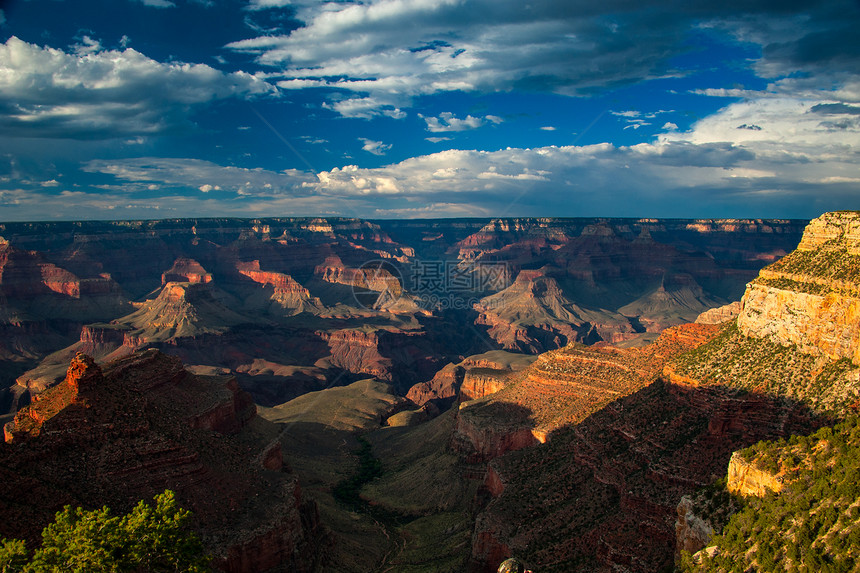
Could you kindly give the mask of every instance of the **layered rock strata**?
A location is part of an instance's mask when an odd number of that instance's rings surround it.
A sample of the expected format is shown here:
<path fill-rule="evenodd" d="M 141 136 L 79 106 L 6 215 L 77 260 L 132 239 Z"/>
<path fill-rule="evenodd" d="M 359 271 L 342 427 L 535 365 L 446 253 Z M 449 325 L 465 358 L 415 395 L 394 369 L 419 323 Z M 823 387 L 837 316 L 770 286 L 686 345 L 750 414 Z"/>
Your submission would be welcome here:
<path fill-rule="evenodd" d="M 844 358 L 851 360 L 856 365 L 860 365 L 860 280 L 860 253 L 857 230 L 860 225 L 860 213 L 855 212 L 826 213 L 809 224 L 796 251 L 763 270 L 757 279 L 749 285 L 743 299 L 743 310 L 738 319 L 738 327 L 744 335 L 759 338 L 766 338 L 783 345 L 795 345 L 804 353 L 821 354 L 833 360 Z"/>
<path fill-rule="evenodd" d="M 189 375 L 178 360 L 151 349 L 99 367 L 90 357 L 79 353 L 73 360 L 64 381 L 40 395 L 30 406 L 21 410 L 5 428 L 6 446 L 0 450 L 4 479 L 0 500 L 6 518 L 0 526 L 2 536 L 33 539 L 64 503 L 96 508 L 106 504 L 116 511 L 127 511 L 135 502 L 169 488 L 175 490 L 182 506 L 194 511 L 194 525 L 220 570 L 248 573 L 283 565 L 304 571 L 313 568 L 318 521 L 314 506 L 304 503 L 295 477 L 283 471 L 273 444 L 277 444 L 278 429 L 255 416 L 255 405 L 232 379 Z M 17 492 L 24 488 L 38 497 L 21 499 Z"/>

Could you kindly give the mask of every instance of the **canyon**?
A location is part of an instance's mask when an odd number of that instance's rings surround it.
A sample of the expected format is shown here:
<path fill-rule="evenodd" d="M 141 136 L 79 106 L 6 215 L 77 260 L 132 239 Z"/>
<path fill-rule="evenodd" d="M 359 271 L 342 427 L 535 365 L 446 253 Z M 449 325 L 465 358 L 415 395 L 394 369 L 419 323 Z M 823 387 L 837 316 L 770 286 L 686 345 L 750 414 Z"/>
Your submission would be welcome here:
<path fill-rule="evenodd" d="M 402 394 L 416 383 L 429 381 L 440 367 L 495 348 L 535 354 L 577 342 L 648 340 L 664 328 L 693 320 L 700 312 L 738 298 L 760 268 L 795 248 L 805 222 L 750 220 L 543 219 L 376 221 L 349 219 L 206 219 L 188 220 L 0 224 L 0 327 L 5 332 L 0 347 L 0 406 L 7 412 L 61 379 L 68 361 L 80 349 L 102 360 L 151 346 L 180 357 L 187 365 L 231 372 L 262 404 L 273 405 L 300 394 L 309 377 L 279 374 L 286 371 L 324 372 L 327 380 L 353 381 L 365 373 L 394 382 Z M 277 365 L 264 384 L 255 379 L 254 359 Z M 201 353 L 201 346 L 222 348 Z"/>
<path fill-rule="evenodd" d="M 857 215 L 828 214 L 807 226 L 804 221 L 604 219 L 523 219 L 424 221 L 300 219 L 5 224 L 0 227 L 9 268 L 0 275 L 7 340 L 2 357 L 8 459 L 28 459 L 9 465 L 9 482 L 56 489 L 58 502 L 90 504 L 108 487 L 93 477 L 91 490 L 73 485 L 75 477 L 40 468 L 45 460 L 17 453 L 45 447 L 65 434 L 76 436 L 82 402 L 102 409 L 88 382 L 76 387 L 77 369 L 95 373 L 96 387 L 125 387 L 110 400 L 129 401 L 128 420 L 162 416 L 182 439 L 171 454 L 158 453 L 168 474 L 233 476 L 202 452 L 241 443 L 228 465 L 243 477 L 226 477 L 218 500 L 237 508 L 274 502 L 281 513 L 264 517 L 267 526 L 229 537 L 214 524 L 221 507 L 196 497 L 208 478 L 176 480 L 178 496 L 200 517 L 198 528 L 223 570 L 338 570 L 490 571 L 512 554 L 539 571 L 656 571 L 672 566 L 678 546 L 693 552 L 706 544 L 708 526 L 680 501 L 725 474 L 734 452 L 761 440 L 811 432 L 860 397 L 853 315 L 852 242 Z M 380 472 L 345 498 L 344 486 L 366 461 L 369 450 Z M 53 506 L 23 517 L 3 533 L 31 536 Z M 119 509 L 155 490 L 149 482 L 107 496 Z M 141 453 L 117 436 L 111 464 Z M 269 493 L 252 502 L 227 487 L 260 488 L 265 481 Z M 165 373 L 155 387 L 139 386 L 147 364 Z M 39 309 L 58 309 L 67 298 L 86 302 L 52 315 Z M 101 413 L 106 424 L 124 410 L 113 404 Z M 141 401 L 153 405 L 145 416 L 132 410 Z M 178 397 L 172 409 L 158 410 L 170 394 Z M 70 453 L 92 447 L 75 437 Z M 834 327 L 833 307 L 846 317 Z"/>

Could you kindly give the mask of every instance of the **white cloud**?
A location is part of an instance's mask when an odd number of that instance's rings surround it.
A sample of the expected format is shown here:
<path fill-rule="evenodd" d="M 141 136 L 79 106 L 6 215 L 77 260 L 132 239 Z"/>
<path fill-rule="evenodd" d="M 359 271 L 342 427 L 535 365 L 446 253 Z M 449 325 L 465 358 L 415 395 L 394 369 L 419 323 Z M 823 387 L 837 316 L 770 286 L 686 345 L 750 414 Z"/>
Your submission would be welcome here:
<path fill-rule="evenodd" d="M 196 159 L 146 157 L 118 160 L 91 160 L 85 164 L 84 171 L 111 175 L 121 181 L 122 185 L 108 188 L 129 193 L 145 190 L 168 188 L 173 189 L 196 189 L 206 193 L 216 190 L 238 195 L 259 196 L 294 196 L 308 193 L 302 185 L 315 180 L 314 174 L 292 170 L 277 172 L 257 168 L 253 169 L 219 165 L 208 161 Z"/>
<path fill-rule="evenodd" d="M 143 4 L 148 7 L 161 8 L 168 8 L 175 7 L 175 3 L 168 0 L 138 0 Z"/>
<path fill-rule="evenodd" d="M 751 0 L 741 3 L 678 3 L 666 0 L 635 4 L 624 0 L 609 0 L 600 4 L 533 0 L 526 5 L 518 0 L 367 0 L 360 2 L 291 2 L 302 25 L 286 34 L 272 32 L 229 44 L 228 48 L 257 55 L 259 62 L 281 72 L 283 81 L 311 80 L 336 90 L 354 91 L 364 97 L 381 98 L 394 107 L 406 108 L 413 97 L 445 91 L 509 91 L 527 86 L 528 90 L 585 96 L 598 89 L 684 73 L 672 67 L 672 58 L 688 50 L 688 36 L 703 27 L 762 47 L 764 55 L 756 64 L 756 69 L 772 78 L 798 71 L 855 70 L 860 56 L 853 47 L 860 16 L 851 0 L 824 0 L 787 10 L 775 7 L 769 0 Z M 257 9 L 287 6 L 287 0 L 251 0 L 250 8 Z"/>
<path fill-rule="evenodd" d="M 383 142 L 377 141 L 372 140 L 364 138 L 360 138 L 358 139 L 363 142 L 362 150 L 366 151 L 375 155 L 383 155 L 392 148 L 392 144 L 384 144 Z"/>
<path fill-rule="evenodd" d="M 341 167 L 320 173 L 316 182 L 303 184 L 321 195 L 369 199 L 386 196 L 386 211 L 417 209 L 416 214 L 426 205 L 472 205 L 476 213 L 544 215 L 548 212 L 567 215 L 640 216 L 643 208 L 660 216 L 802 216 L 836 208 L 860 208 L 860 193 L 856 188 L 858 153 L 856 135 L 852 145 L 840 140 L 819 154 L 805 142 L 806 134 L 802 129 L 792 141 L 784 140 L 778 147 L 755 140 L 728 141 L 706 136 L 713 131 L 705 119 L 689 133 L 665 133 L 658 142 L 619 148 L 610 144 L 526 149 L 511 148 L 494 152 L 448 150 L 377 168 Z M 728 113 L 727 125 L 736 125 L 734 116 Z M 825 194 L 820 185 L 828 186 Z"/>
<path fill-rule="evenodd" d="M 496 124 L 502 123 L 503 119 L 497 116 L 489 115 L 482 118 L 469 115 L 462 119 L 455 117 L 453 113 L 449 112 L 443 112 L 437 117 L 429 117 L 421 116 L 425 121 L 427 126 L 427 130 L 434 133 L 441 132 L 458 132 L 478 128 L 484 125 L 488 122 Z"/>
<path fill-rule="evenodd" d="M 226 209 L 238 216 L 260 216 L 274 212 L 296 215 L 397 216 L 575 216 L 624 216 L 699 217 L 803 217 L 834 209 L 860 209 L 857 172 L 859 139 L 848 127 L 829 132 L 833 140 L 827 144 L 819 122 L 858 118 L 855 108 L 838 102 L 807 102 L 796 106 L 770 97 L 762 102 L 739 102 L 694 125 L 690 132 L 666 132 L 655 142 L 629 146 L 599 145 L 505 149 L 497 151 L 447 150 L 374 168 L 347 165 L 315 174 L 293 170 L 283 172 L 222 166 L 197 159 L 151 158 L 88 161 L 84 170 L 114 176 L 118 183 L 99 187 L 102 197 L 92 193 L 55 194 L 61 188 L 35 181 L 27 192 L 9 188 L 0 180 L 0 203 L 8 220 L 34 219 L 41 210 L 73 217 L 109 218 L 146 216 L 144 202 L 157 203 L 164 208 L 159 217 L 179 213 L 201 216 L 222 214 Z M 364 137 L 365 150 L 382 151 L 387 145 Z M 762 131 L 736 129 L 743 122 L 761 124 Z M 798 129 L 793 135 L 787 129 L 792 122 Z"/>
<path fill-rule="evenodd" d="M 247 7 L 250 10 L 259 10 L 279 8 L 295 4 L 295 2 L 288 0 L 250 0 L 250 1 Z"/>
<path fill-rule="evenodd" d="M 775 148 L 781 146 L 786 152 L 802 150 L 812 156 L 819 155 L 814 150 L 837 149 L 853 149 L 856 153 L 860 144 L 860 125 L 848 106 L 830 98 L 831 94 L 821 93 L 829 99 L 809 99 L 805 97 L 771 93 L 761 97 L 731 104 L 717 112 L 697 122 L 690 132 L 667 134 L 661 138 L 667 141 L 687 141 L 697 144 L 716 142 L 728 142 L 746 145 L 759 149 L 768 146 Z M 819 112 L 830 109 L 833 113 Z"/>
<path fill-rule="evenodd" d="M 557 128 L 553 126 L 543 126 L 539 128 L 541 129 L 539 130 L 548 131 L 556 131 Z"/>
<path fill-rule="evenodd" d="M 428 137 L 424 139 L 432 143 L 437 143 L 445 141 L 450 141 L 453 139 L 450 137 L 439 137 L 433 136 L 435 137 Z"/>
<path fill-rule="evenodd" d="M 370 119 L 375 117 L 384 116 L 394 119 L 403 119 L 408 115 L 397 107 L 379 98 L 371 97 L 354 98 L 336 101 L 331 103 L 324 102 L 322 107 L 335 111 L 344 117 L 355 118 Z"/>
<path fill-rule="evenodd" d="M 94 39 L 89 36 L 85 35 L 81 38 L 81 42 L 73 47 L 75 54 L 79 56 L 84 56 L 98 52 L 103 49 L 100 41 Z"/>
<path fill-rule="evenodd" d="M 119 51 L 102 49 L 98 42 L 84 35 L 83 44 L 75 48 L 81 53 L 70 53 L 25 42 L 13 36 L 0 46 L 0 127 L 7 136 L 78 138 L 98 139 L 159 133 L 188 127 L 187 115 L 190 107 L 221 99 L 271 94 L 275 88 L 251 75 L 243 72 L 225 74 L 205 65 L 176 62 L 166 63 L 157 62 L 130 48 Z"/>

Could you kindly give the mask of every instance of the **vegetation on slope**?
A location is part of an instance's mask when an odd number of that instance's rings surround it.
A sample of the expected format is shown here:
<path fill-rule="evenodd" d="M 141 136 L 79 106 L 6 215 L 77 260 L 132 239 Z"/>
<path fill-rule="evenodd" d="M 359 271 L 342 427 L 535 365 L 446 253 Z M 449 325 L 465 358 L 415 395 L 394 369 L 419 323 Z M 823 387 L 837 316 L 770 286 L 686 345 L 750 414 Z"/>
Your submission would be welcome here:
<path fill-rule="evenodd" d="M 357 440 L 361 446 L 356 452 L 359 462 L 357 470 L 353 475 L 337 484 L 333 489 L 333 495 L 337 501 L 354 510 L 362 508 L 365 504 L 358 493 L 365 484 L 382 475 L 382 465 L 379 459 L 373 456 L 371 444 L 363 437 L 359 436 Z"/>
<path fill-rule="evenodd" d="M 731 321 L 715 338 L 678 358 L 672 365 L 677 374 L 697 380 L 706 385 L 722 385 L 740 390 L 784 397 L 802 402 L 820 412 L 836 411 L 856 400 L 856 396 L 847 391 L 846 377 L 854 367 L 848 359 L 833 361 L 825 357 L 805 354 L 794 346 L 784 346 L 766 339 L 746 337 L 737 328 L 736 322 Z"/>
<path fill-rule="evenodd" d="M 717 551 L 711 549 L 692 557 L 687 554 L 682 559 L 681 570 L 687 572 L 743 572 L 747 571 L 830 572 L 836 573 L 857 571 L 860 566 L 860 482 L 856 479 L 860 472 L 860 417 L 855 415 L 832 428 L 824 428 L 809 436 L 796 436 L 771 442 L 761 442 L 743 451 L 741 455 L 763 469 L 781 473 L 788 484 L 781 493 L 747 500 L 745 507 L 731 518 L 721 534 L 711 540 Z"/>
<path fill-rule="evenodd" d="M 843 247 L 836 248 L 821 248 L 810 251 L 802 251 L 796 250 L 767 267 L 766 270 L 783 273 L 800 274 L 833 280 L 843 280 L 854 281 L 860 274 L 860 256 L 849 253 L 847 249 Z"/>
<path fill-rule="evenodd" d="M 192 513 L 177 506 L 173 492 L 168 490 L 154 498 L 154 507 L 142 501 L 125 516 L 114 516 L 108 507 L 90 511 L 68 506 L 56 514 L 55 522 L 47 526 L 42 533 L 42 546 L 36 550 L 30 560 L 24 541 L 0 540 L 0 570 L 4 573 L 51 573 L 65 571 L 74 573 L 125 572 L 146 573 L 182 571 L 188 573 L 209 571 L 208 559 L 203 553 L 202 544 L 188 528 Z"/>

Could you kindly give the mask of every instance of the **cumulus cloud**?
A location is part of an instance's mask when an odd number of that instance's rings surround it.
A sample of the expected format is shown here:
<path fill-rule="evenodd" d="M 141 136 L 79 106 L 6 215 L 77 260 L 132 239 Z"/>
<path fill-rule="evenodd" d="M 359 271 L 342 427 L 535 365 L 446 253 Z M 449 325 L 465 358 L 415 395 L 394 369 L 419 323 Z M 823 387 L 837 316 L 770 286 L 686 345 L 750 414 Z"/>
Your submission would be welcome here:
<path fill-rule="evenodd" d="M 824 100 L 809 100 L 808 94 L 796 95 L 768 93 L 756 99 L 749 99 L 734 103 L 697 122 L 689 133 L 673 133 L 660 137 L 665 141 L 686 141 L 697 144 L 717 142 L 728 142 L 746 145 L 752 148 L 780 147 L 787 152 L 802 150 L 811 157 L 826 149 L 859 151 L 857 147 L 860 140 L 860 126 L 856 125 L 853 108 L 843 103 Z M 830 98 L 831 94 L 823 93 L 819 95 Z"/>
<path fill-rule="evenodd" d="M 345 117 L 353 118 L 370 119 L 377 117 L 384 116 L 396 119 L 401 119 L 405 118 L 407 114 L 393 104 L 386 101 L 382 98 L 372 97 L 366 97 L 362 98 L 352 98 L 331 102 L 322 103 L 324 108 L 332 110 Z"/>
<path fill-rule="evenodd" d="M 86 36 L 72 53 L 28 43 L 13 36 L 0 46 L 0 127 L 6 136 L 100 139 L 167 132 L 188 127 L 187 113 L 193 106 L 231 97 L 248 97 L 274 93 L 271 85 L 249 74 L 241 72 L 226 74 L 205 65 L 174 62 L 161 64 L 132 49 L 104 50 L 98 41 Z"/>
<path fill-rule="evenodd" d="M 81 38 L 81 42 L 73 47 L 75 54 L 79 56 L 84 56 L 95 53 L 102 50 L 102 46 L 100 42 L 86 35 Z"/>
<path fill-rule="evenodd" d="M 70 192 L 50 182 L 33 182 L 27 194 L 0 182 L 0 201 L 9 220 L 33 219 L 39 208 L 62 214 L 89 204 L 88 217 L 144 216 L 137 207 L 148 201 L 163 205 L 162 217 L 174 212 L 218 215 L 227 209 L 236 214 L 260 216 L 276 212 L 298 215 L 395 216 L 544 216 L 548 213 L 564 216 L 642 216 L 644 208 L 650 216 L 773 217 L 802 217 L 833 209 L 860 208 L 857 190 L 857 148 L 837 139 L 832 145 L 806 144 L 803 129 L 793 140 L 776 128 L 771 136 L 785 139 L 779 144 L 755 137 L 770 131 L 737 130 L 737 116 L 745 112 L 730 107 L 724 110 L 723 127 L 715 127 L 708 117 L 688 132 L 665 133 L 657 142 L 626 146 L 605 144 L 487 151 L 453 149 L 373 168 L 345 165 L 314 174 L 304 170 L 275 171 L 232 167 L 195 159 L 151 158 L 88 161 L 84 170 L 115 177 L 117 184 L 98 186 L 101 194 Z M 382 143 L 363 138 L 368 150 L 384 147 Z M 123 214 L 104 211 L 112 201 Z M 802 114 L 821 117 L 808 109 L 817 104 L 808 103 Z M 723 141 L 723 134 L 736 136 L 737 141 Z M 822 129 L 811 123 L 799 125 L 814 130 Z"/>
<path fill-rule="evenodd" d="M 694 30 L 709 28 L 743 41 L 761 45 L 764 53 L 755 68 L 768 77 L 786 76 L 797 70 L 814 71 L 822 68 L 856 74 L 860 57 L 854 37 L 860 21 L 860 10 L 851 0 L 829 0 L 784 8 L 766 0 L 731 1 L 726 3 L 679 3 L 668 0 L 656 0 L 647 4 L 616 0 L 596 4 L 535 0 L 525 5 L 517 0 L 370 0 L 363 2 L 290 3 L 302 26 L 286 34 L 269 33 L 229 44 L 229 49 L 255 54 L 259 62 L 281 72 L 285 81 L 312 80 L 337 91 L 348 90 L 386 101 L 387 105 L 405 108 L 415 96 L 447 91 L 504 91 L 520 89 L 584 96 L 603 88 L 685 73 L 672 67 L 672 58 L 689 50 L 686 41 Z M 251 0 L 250 9 L 285 7 L 287 0 Z"/>
<path fill-rule="evenodd" d="M 462 119 L 455 117 L 453 113 L 449 112 L 443 112 L 437 117 L 429 117 L 421 116 L 425 121 L 427 126 L 427 130 L 431 132 L 456 132 L 479 128 L 488 123 L 498 124 L 504 121 L 502 118 L 492 115 L 488 115 L 482 118 L 469 115 Z"/>
<path fill-rule="evenodd" d="M 375 155 L 383 155 L 392 148 L 392 144 L 384 144 L 383 142 L 371 140 L 366 138 L 359 138 L 359 140 L 363 142 L 362 150 L 363 150 Z"/>

